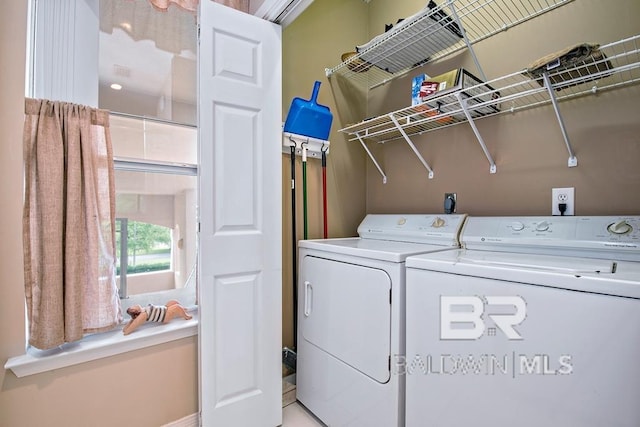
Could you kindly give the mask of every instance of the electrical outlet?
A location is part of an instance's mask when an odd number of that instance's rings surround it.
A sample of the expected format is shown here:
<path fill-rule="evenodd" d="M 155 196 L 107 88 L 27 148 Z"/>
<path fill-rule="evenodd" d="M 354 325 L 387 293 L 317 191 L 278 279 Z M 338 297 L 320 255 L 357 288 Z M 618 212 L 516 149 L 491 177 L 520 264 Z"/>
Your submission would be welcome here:
<path fill-rule="evenodd" d="M 552 188 L 552 215 L 560 217 L 561 213 L 558 205 L 562 203 L 566 204 L 566 210 L 564 213 L 565 216 L 570 216 L 575 215 L 574 192 L 574 187 L 568 188 Z"/>

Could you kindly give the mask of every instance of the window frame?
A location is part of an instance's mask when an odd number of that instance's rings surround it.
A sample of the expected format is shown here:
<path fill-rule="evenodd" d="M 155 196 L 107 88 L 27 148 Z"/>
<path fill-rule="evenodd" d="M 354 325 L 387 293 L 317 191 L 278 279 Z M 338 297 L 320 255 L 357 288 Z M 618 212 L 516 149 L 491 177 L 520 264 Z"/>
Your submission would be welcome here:
<path fill-rule="evenodd" d="M 8 359 L 3 367 L 12 371 L 19 378 L 117 355 L 173 341 L 197 336 L 199 329 L 198 305 L 186 305 L 186 309 L 193 319 L 176 321 L 157 327 L 153 325 L 144 325 L 130 335 L 124 336 L 121 331 L 127 321 L 107 332 L 86 335 L 79 341 L 64 344 L 54 349 L 44 350 L 33 348 L 28 345 L 28 320 L 25 313 L 25 353 Z M 75 44 L 56 39 L 55 43 L 63 43 L 66 62 L 60 63 L 60 70 L 73 72 L 76 78 L 71 86 L 58 87 L 54 82 L 59 80 L 68 83 L 66 79 L 51 79 L 38 83 L 38 62 L 46 64 L 50 57 L 42 58 L 38 48 L 44 37 L 43 31 L 37 31 L 39 23 L 36 0 L 28 0 L 28 19 L 25 82 L 25 97 L 35 98 L 44 97 L 45 92 L 54 98 L 59 97 L 64 100 L 69 97 L 73 98 L 73 102 L 90 105 L 97 104 L 98 89 L 87 90 L 93 87 L 95 78 L 97 83 L 98 70 L 93 68 L 93 56 L 87 58 L 86 51 L 81 49 Z M 197 164 L 150 162 L 144 160 L 117 158 L 118 162 L 138 171 L 153 167 L 184 174 L 199 177 Z M 192 127 L 198 131 L 198 125 L 170 121 L 158 118 L 134 116 L 126 113 L 109 112 L 113 115 L 157 121 L 168 124 Z M 156 298 L 160 301 L 172 292 L 184 290 L 185 288 L 145 294 L 147 303 Z M 94 22 L 90 19 L 81 23 L 69 21 L 70 25 L 77 25 L 76 31 L 69 31 L 70 35 L 88 28 Z M 97 24 L 95 33 L 86 36 L 97 40 L 99 24 Z M 198 231 L 196 231 L 196 262 L 198 262 Z M 76 63 L 74 59 L 78 54 L 87 60 Z M 135 300 L 133 296 L 122 301 L 133 304 Z M 127 310 L 125 304 L 121 304 L 123 313 Z M 195 285 L 196 302 L 197 304 L 197 281 Z M 47 21 L 50 17 L 46 17 L 43 22 Z M 76 91 L 75 87 L 83 90 Z"/>

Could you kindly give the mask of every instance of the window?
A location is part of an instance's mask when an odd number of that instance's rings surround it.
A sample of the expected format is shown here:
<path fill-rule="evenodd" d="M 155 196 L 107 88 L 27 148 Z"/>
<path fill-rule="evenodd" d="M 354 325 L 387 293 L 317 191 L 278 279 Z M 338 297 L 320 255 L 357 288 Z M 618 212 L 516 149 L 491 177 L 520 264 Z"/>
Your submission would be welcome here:
<path fill-rule="evenodd" d="M 116 253 L 117 260 L 116 272 L 122 281 L 122 275 L 159 271 L 171 270 L 172 248 L 172 230 L 168 227 L 145 222 L 134 221 L 129 222 L 128 218 L 117 218 Z M 122 297 L 127 296 L 126 288 L 121 284 L 120 288 Z"/>
<path fill-rule="evenodd" d="M 197 204 L 196 57 L 196 20 L 193 14 L 174 6 L 163 12 L 155 10 L 147 0 L 120 1 L 114 0 L 100 0 L 99 107 L 111 111 L 110 126 L 115 161 L 118 274 L 118 284 L 124 311 L 129 305 L 150 303 L 161 304 L 174 298 L 186 306 L 195 304 L 197 244 L 196 208 Z"/>
<path fill-rule="evenodd" d="M 197 167 L 194 161 L 197 136 L 195 128 L 153 122 L 145 119 L 123 118 L 113 114 L 111 122 L 111 132 L 115 158 L 118 276 L 118 282 L 124 309 L 129 305 L 153 303 L 160 304 L 175 298 L 184 305 L 195 304 L 195 276 L 197 253 L 197 211 Z M 130 154 L 141 150 L 137 157 L 119 157 L 119 153 Z M 168 159 L 192 161 L 179 163 L 166 161 Z M 160 160 L 150 160 L 143 157 L 153 157 Z"/>

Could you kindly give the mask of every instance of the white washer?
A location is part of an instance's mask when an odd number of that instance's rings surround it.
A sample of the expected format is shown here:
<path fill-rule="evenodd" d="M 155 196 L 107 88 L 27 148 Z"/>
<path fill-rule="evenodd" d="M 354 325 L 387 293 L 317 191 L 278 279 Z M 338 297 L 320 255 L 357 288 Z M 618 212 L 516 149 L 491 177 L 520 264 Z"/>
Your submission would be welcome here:
<path fill-rule="evenodd" d="M 640 216 L 627 217 L 558 217 L 490 218 L 468 217 L 461 233 L 462 249 L 407 258 L 406 359 L 395 368 L 406 377 L 406 427 L 516 426 L 523 427 L 640 427 Z"/>
<path fill-rule="evenodd" d="M 391 373 L 392 358 L 404 353 L 404 292 L 405 274 L 404 261 L 409 255 L 455 249 L 459 247 L 458 237 L 465 215 L 367 215 L 358 228 L 359 238 L 308 240 L 299 242 L 300 273 L 299 278 L 296 390 L 297 399 L 329 426 L 350 426 L 383 427 L 404 426 L 404 378 Z"/>

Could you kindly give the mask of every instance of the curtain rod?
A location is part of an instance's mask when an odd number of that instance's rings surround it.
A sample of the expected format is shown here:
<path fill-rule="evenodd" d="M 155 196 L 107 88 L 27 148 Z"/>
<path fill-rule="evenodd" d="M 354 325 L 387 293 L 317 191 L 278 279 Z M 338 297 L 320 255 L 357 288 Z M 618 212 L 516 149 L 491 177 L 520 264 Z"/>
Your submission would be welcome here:
<path fill-rule="evenodd" d="M 197 129 L 197 125 L 182 122 L 178 122 L 165 119 L 157 118 L 148 116 L 119 112 L 113 111 L 109 111 L 109 114 L 116 116 L 135 119 L 146 120 L 166 124 L 180 126 Z"/>

